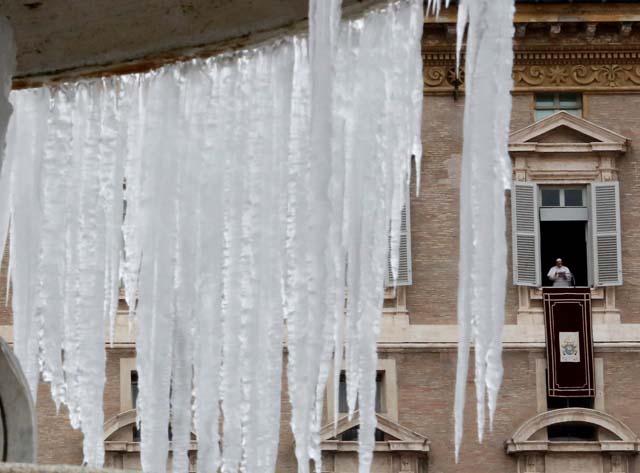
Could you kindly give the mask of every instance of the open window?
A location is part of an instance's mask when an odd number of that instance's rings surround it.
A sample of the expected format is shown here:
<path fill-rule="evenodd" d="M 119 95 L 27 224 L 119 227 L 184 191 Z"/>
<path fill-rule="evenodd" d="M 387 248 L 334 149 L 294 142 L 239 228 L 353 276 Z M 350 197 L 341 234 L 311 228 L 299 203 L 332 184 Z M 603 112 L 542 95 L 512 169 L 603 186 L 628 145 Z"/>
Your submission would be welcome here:
<path fill-rule="evenodd" d="M 584 287 L 592 285 L 589 245 L 589 219 L 587 201 L 587 186 L 572 186 L 568 187 L 548 186 L 538 186 L 540 194 L 540 207 L 539 211 L 540 225 L 540 259 L 542 279 L 542 286 L 552 286 L 553 282 L 546 276 L 549 268 L 553 266 L 557 258 L 561 258 L 564 266 L 570 268 L 572 277 L 568 284 L 573 286 Z"/>
<path fill-rule="evenodd" d="M 617 181 L 604 182 L 593 182 L 587 185 L 568 186 L 539 185 L 532 182 L 514 182 L 512 196 L 514 285 L 537 286 L 552 285 L 546 276 L 548 270 L 554 265 L 557 258 L 561 258 L 573 275 L 572 286 L 615 286 L 622 285 L 619 186 Z"/>

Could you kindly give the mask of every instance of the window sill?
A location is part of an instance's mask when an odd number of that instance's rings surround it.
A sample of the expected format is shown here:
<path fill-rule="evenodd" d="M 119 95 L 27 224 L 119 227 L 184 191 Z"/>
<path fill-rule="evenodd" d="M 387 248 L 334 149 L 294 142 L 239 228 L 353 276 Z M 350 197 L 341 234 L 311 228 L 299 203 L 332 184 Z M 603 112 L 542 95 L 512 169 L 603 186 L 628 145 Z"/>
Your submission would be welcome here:
<path fill-rule="evenodd" d="M 591 287 L 591 298 L 594 300 L 601 300 L 605 299 L 605 287 Z M 542 293 L 543 289 L 538 287 L 539 288 L 529 287 L 529 298 L 532 300 L 542 300 Z"/>

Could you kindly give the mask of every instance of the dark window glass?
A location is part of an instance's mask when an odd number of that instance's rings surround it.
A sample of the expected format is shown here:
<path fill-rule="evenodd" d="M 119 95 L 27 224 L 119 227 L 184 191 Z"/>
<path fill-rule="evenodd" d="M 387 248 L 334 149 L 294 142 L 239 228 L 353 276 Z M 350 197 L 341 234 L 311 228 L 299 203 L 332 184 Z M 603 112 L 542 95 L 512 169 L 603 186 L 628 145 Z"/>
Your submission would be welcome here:
<path fill-rule="evenodd" d="M 135 409 L 137 405 L 137 399 L 139 390 L 138 389 L 138 375 L 137 371 L 131 371 L 130 377 L 131 391 L 132 408 Z"/>
<path fill-rule="evenodd" d="M 564 204 L 566 207 L 579 206 L 583 206 L 583 202 L 582 195 L 583 195 L 582 190 L 578 189 L 565 189 L 564 194 L 564 200 L 565 200 Z"/>
<path fill-rule="evenodd" d="M 564 423 L 558 424 L 548 426 L 547 430 L 549 441 L 593 441 L 597 440 L 597 433 L 596 426 L 591 424 L 576 422 L 568 422 Z"/>
<path fill-rule="evenodd" d="M 536 109 L 550 108 L 553 109 L 555 105 L 555 98 L 554 94 L 536 94 Z"/>
<path fill-rule="evenodd" d="M 359 426 L 355 426 L 347 430 L 340 435 L 340 440 L 345 441 L 357 441 L 359 434 Z M 374 437 L 375 435 L 375 441 L 379 442 L 385 440 L 385 436 L 384 432 L 378 429 L 375 429 Z"/>
<path fill-rule="evenodd" d="M 542 206 L 560 206 L 560 189 L 541 189 L 542 201 Z"/>
<path fill-rule="evenodd" d="M 580 100 L 577 94 L 572 94 L 560 93 L 558 99 L 560 109 L 576 109 L 580 107 Z"/>
<path fill-rule="evenodd" d="M 557 397 L 547 396 L 547 406 L 548 410 L 560 409 L 573 407 L 586 408 L 592 409 L 594 405 L 594 398 L 590 397 Z"/>
<path fill-rule="evenodd" d="M 338 413 L 348 413 L 347 392 L 347 386 L 346 377 L 343 372 L 340 377 L 338 406 Z M 383 405 L 384 376 L 384 372 L 378 372 L 376 378 L 376 386 L 375 411 L 378 413 L 384 412 Z M 357 402 L 356 404 L 356 410 L 357 408 Z"/>
<path fill-rule="evenodd" d="M 347 388 L 346 377 L 343 372 L 340 377 L 339 392 L 339 401 L 338 409 L 339 413 L 348 413 L 347 392 Z"/>

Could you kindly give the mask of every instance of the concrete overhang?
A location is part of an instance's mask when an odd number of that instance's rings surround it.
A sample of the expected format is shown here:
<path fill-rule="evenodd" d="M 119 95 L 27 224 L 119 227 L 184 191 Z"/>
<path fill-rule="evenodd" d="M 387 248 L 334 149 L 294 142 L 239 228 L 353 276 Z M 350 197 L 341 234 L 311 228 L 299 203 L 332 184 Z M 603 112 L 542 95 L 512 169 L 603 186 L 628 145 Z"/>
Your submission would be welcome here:
<path fill-rule="evenodd" d="M 309 0 L 136 0 L 0 0 L 0 16 L 6 16 L 13 27 L 17 49 L 17 71 L 14 86 L 24 87 L 36 82 L 33 77 L 75 75 L 71 72 L 83 69 L 100 73 L 118 73 L 149 69 L 159 64 L 199 55 L 211 55 L 226 49 L 235 49 L 306 26 Z M 343 15 L 354 14 L 380 1 L 343 0 Z"/>

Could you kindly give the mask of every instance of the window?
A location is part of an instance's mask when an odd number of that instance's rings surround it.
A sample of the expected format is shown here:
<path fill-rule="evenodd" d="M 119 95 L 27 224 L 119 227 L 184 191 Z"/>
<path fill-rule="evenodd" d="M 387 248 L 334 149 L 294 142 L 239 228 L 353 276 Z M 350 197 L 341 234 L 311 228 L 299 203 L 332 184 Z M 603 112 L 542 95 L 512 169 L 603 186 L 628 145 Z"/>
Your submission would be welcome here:
<path fill-rule="evenodd" d="M 540 189 L 541 197 L 541 207 L 581 207 L 585 205 L 584 195 L 585 191 L 584 187 L 574 188 L 562 188 L 546 186 L 542 186 Z"/>
<path fill-rule="evenodd" d="M 131 371 L 130 373 L 131 391 L 131 396 L 132 408 L 135 409 L 137 405 L 137 399 L 139 390 L 138 389 L 138 375 L 137 371 Z"/>
<path fill-rule="evenodd" d="M 136 409 L 137 404 L 138 390 L 138 375 L 137 371 L 131 371 L 130 376 L 131 396 L 132 408 Z M 134 422 L 132 429 L 132 437 L 134 442 L 140 442 L 141 438 L 141 434 L 137 424 Z"/>
<path fill-rule="evenodd" d="M 537 121 L 547 117 L 559 111 L 565 111 L 573 115 L 578 116 L 582 116 L 582 99 L 581 94 L 569 93 L 543 93 L 541 94 L 535 94 L 535 120 Z"/>
<path fill-rule="evenodd" d="M 547 271 L 554 265 L 557 258 L 561 258 L 564 264 L 571 270 L 572 277 L 571 285 L 580 286 L 590 286 L 590 277 L 588 249 L 588 210 L 585 197 L 586 187 L 565 187 L 539 186 L 540 196 L 540 243 L 542 286 L 550 286 L 554 283 L 546 277 Z"/>
<path fill-rule="evenodd" d="M 376 377 L 375 413 L 383 413 L 387 409 L 383 407 L 384 401 L 383 397 L 384 395 L 384 371 L 378 371 Z M 347 390 L 346 374 L 343 371 L 340 376 L 338 408 L 338 413 L 348 413 Z M 356 408 L 357 410 L 357 403 Z"/>
<path fill-rule="evenodd" d="M 554 265 L 556 258 L 563 258 L 563 264 L 569 267 L 575 278 L 574 286 L 616 286 L 622 284 L 620 230 L 619 191 L 618 181 L 596 182 L 582 186 L 548 186 L 527 182 L 515 182 L 512 190 L 513 265 L 514 285 L 538 286 L 551 284 L 546 277 L 548 269 Z"/>
<path fill-rule="evenodd" d="M 566 422 L 564 423 L 555 424 L 547 427 L 548 437 L 550 441 L 561 441 L 565 442 L 572 441 L 597 441 L 597 430 L 596 426 L 588 423 L 580 422 Z"/>
<path fill-rule="evenodd" d="M 384 407 L 384 371 L 378 371 L 376 377 L 375 413 L 381 413 L 387 411 Z M 348 413 L 347 392 L 347 385 L 345 372 L 342 372 L 340 378 L 338 407 L 339 413 Z M 356 426 L 347 430 L 340 435 L 340 440 L 345 441 L 357 441 L 359 433 L 359 426 Z M 375 441 L 385 441 L 385 433 L 377 428 L 375 431 Z"/>
<path fill-rule="evenodd" d="M 385 380 L 385 370 L 377 371 L 376 382 L 375 409 L 376 413 L 387 413 L 385 394 L 386 389 Z M 344 414 L 348 412 L 346 375 L 343 371 L 340 376 L 338 393 L 339 397 L 338 402 L 338 409 L 339 413 Z M 355 426 L 347 430 L 340 435 L 339 439 L 343 441 L 357 441 L 359 433 L 359 426 Z M 383 441 L 387 440 L 383 431 L 375 429 L 375 441 Z"/>

